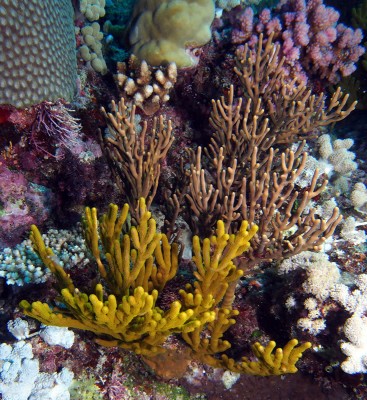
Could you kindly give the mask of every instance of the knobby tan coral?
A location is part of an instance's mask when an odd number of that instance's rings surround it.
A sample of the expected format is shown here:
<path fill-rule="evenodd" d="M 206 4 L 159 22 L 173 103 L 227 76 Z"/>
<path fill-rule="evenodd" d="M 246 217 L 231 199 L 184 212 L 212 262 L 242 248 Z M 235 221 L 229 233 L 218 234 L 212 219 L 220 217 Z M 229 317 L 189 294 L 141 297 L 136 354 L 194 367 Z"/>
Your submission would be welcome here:
<path fill-rule="evenodd" d="M 170 63 L 165 66 L 155 67 L 148 65 L 145 60 L 140 61 L 136 56 L 131 55 L 127 63 L 121 61 L 117 65 L 117 73 L 115 77 L 117 83 L 122 97 L 124 97 L 127 102 L 131 102 L 143 110 L 144 114 L 151 115 L 158 111 L 160 107 L 170 99 L 169 93 L 173 88 L 177 80 L 177 68 L 175 63 Z"/>
<path fill-rule="evenodd" d="M 137 207 L 138 200 L 142 197 L 145 197 L 148 209 L 157 191 L 161 168 L 161 164 L 173 142 L 172 124 L 170 120 L 165 121 L 162 115 L 154 118 L 151 129 L 148 132 L 148 125 L 147 121 L 143 121 L 140 132 L 135 118 L 136 106 L 132 106 L 130 113 L 122 98 L 117 105 L 113 100 L 111 104 L 112 112 L 108 114 L 103 107 L 102 112 L 107 120 L 109 134 L 100 139 L 104 152 L 107 157 L 116 181 L 120 189 L 126 197 L 129 204 L 131 212 L 134 218 L 138 218 Z"/>
<path fill-rule="evenodd" d="M 210 40 L 211 36 L 211 31 L 210 26 L 213 21 L 215 12 L 214 2 L 211 0 L 139 0 L 135 2 L 133 14 L 131 18 L 132 22 L 129 37 L 132 53 L 142 60 L 146 60 L 149 64 L 157 66 L 170 62 L 175 62 L 179 68 L 195 66 L 199 60 L 190 52 L 186 50 L 202 46 Z"/>

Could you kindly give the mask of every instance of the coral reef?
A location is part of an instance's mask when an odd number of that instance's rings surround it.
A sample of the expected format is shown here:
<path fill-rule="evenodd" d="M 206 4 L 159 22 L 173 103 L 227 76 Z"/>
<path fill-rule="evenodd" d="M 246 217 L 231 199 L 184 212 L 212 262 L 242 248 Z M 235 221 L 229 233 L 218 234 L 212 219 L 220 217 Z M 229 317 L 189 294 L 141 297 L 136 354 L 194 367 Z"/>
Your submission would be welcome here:
<path fill-rule="evenodd" d="M 353 205 L 357 210 L 363 213 L 367 213 L 367 189 L 365 185 L 361 182 L 357 182 L 354 186 L 352 191 L 350 195 L 350 198 Z"/>
<path fill-rule="evenodd" d="M 154 0 L 63 0 L 57 3 L 33 1 L 4 2 L 0 11 L 2 51 L 0 58 L 0 186 L 0 336 L 0 397 L 13 399 L 24 388 L 25 398 L 165 399 L 248 400 L 262 398 L 366 399 L 366 298 L 367 179 L 365 126 L 366 56 L 361 42 L 366 32 L 365 1 L 348 5 L 320 0 L 285 0 L 256 4 L 258 0 L 176 1 Z M 22 240 L 32 223 L 32 239 Z M 98 218 L 96 210 L 108 209 L 107 213 Z"/>
<path fill-rule="evenodd" d="M 100 30 L 100 26 L 96 21 L 90 25 L 85 26 L 80 30 L 83 40 L 83 44 L 79 47 L 78 51 L 81 58 L 86 62 L 90 62 L 91 67 L 97 72 L 104 74 L 107 73 L 107 66 L 105 61 L 103 57 L 101 40 L 103 39 L 103 34 Z"/>
<path fill-rule="evenodd" d="M 355 154 L 349 150 L 353 145 L 354 143 L 352 139 L 340 139 L 332 141 L 329 135 L 322 135 L 318 138 L 319 150 L 320 154 L 324 160 L 328 161 L 331 164 L 334 171 L 344 176 L 357 169 L 357 163 L 353 161 L 355 157 Z"/>
<path fill-rule="evenodd" d="M 102 17 L 105 16 L 105 0 L 81 0 L 80 3 L 80 10 L 85 16 L 89 21 L 93 21 L 97 20 Z"/>
<path fill-rule="evenodd" d="M 136 105 L 129 111 L 123 99 L 116 105 L 113 101 L 111 105 L 112 112 L 108 114 L 103 107 L 102 110 L 108 124 L 108 135 L 101 138 L 105 155 L 108 157 L 111 169 L 113 173 L 121 191 L 126 195 L 134 217 L 136 217 L 137 202 L 142 197 L 146 198 L 148 209 L 154 198 L 158 187 L 162 161 L 165 157 L 174 140 L 171 121 L 165 122 L 163 116 L 154 119 L 150 135 L 148 132 L 148 126 L 145 120 L 138 135 L 139 128 L 135 120 Z"/>
<path fill-rule="evenodd" d="M 212 102 L 213 109 L 210 122 L 214 130 L 209 147 L 205 152 L 208 158 L 206 169 L 202 166 L 200 147 L 196 153 L 191 150 L 191 162 L 187 197 L 192 213 L 188 216 L 193 230 L 211 227 L 217 218 L 225 219 L 228 228 L 233 221 L 246 220 L 259 226 L 259 231 L 255 236 L 247 258 L 242 261 L 242 266 L 248 268 L 265 261 L 270 261 L 291 256 L 307 249 L 320 249 L 325 240 L 331 236 L 341 219 L 338 209 L 334 209 L 328 219 L 321 220 L 316 217 L 316 210 L 307 205 L 325 189 L 326 182 L 319 183 L 317 169 L 307 190 L 301 194 L 294 190 L 294 183 L 305 167 L 308 154 L 302 152 L 304 143 L 299 145 L 294 152 L 287 149 L 284 153 L 279 145 L 312 138 L 312 130 L 343 118 L 352 111 L 354 105 L 343 112 L 347 98 L 338 91 L 332 98 L 326 115 L 323 96 L 311 96 L 310 91 L 305 93 L 305 86 L 301 83 L 285 84 L 281 64 L 276 63 L 278 47 L 272 44 L 270 39 L 263 47 L 261 35 L 255 59 L 247 58 L 247 45 L 236 72 L 240 77 L 248 97 L 235 102 L 233 86 L 229 91 L 228 96 Z M 277 152 L 281 163 L 275 162 Z M 281 92 L 274 90 L 279 83 Z M 297 202 L 297 208 L 292 207 Z"/>
<path fill-rule="evenodd" d="M 62 151 L 65 149 L 72 151 L 72 147 L 76 145 L 81 131 L 81 127 L 76 119 L 71 115 L 69 110 L 64 105 L 62 101 L 58 101 L 54 103 L 42 102 L 34 108 L 36 113 L 35 119 L 31 127 L 30 138 L 33 145 L 38 149 L 45 152 L 49 156 L 59 158 L 63 158 L 65 153 Z M 50 141 L 58 144 L 57 153 L 52 155 L 46 148 Z"/>
<path fill-rule="evenodd" d="M 0 232 L 0 246 L 2 247 L 15 245 L 22 236 L 26 227 L 34 223 L 41 224 L 49 217 L 54 199 L 53 193 L 45 187 L 28 181 L 23 173 L 9 170 L 4 163 L 0 162 L 0 220 L 2 228 Z"/>

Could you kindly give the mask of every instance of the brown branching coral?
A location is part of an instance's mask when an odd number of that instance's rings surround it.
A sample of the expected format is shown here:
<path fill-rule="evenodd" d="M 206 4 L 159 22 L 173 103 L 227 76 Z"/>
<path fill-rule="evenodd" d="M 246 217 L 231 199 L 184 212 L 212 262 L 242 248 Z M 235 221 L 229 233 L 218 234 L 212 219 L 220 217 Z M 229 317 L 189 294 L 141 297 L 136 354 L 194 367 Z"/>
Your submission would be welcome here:
<path fill-rule="evenodd" d="M 227 98 L 223 96 L 218 100 L 213 100 L 211 116 L 209 121 L 211 126 L 214 130 L 209 147 L 206 151 L 206 155 L 213 160 L 213 156 L 217 155 L 222 147 L 225 158 L 224 166 L 229 167 L 235 159 L 238 166 L 238 173 L 248 173 L 248 164 L 256 147 L 258 151 L 258 160 L 264 164 L 271 148 L 278 149 L 281 145 L 294 143 L 303 140 L 315 138 L 317 127 L 329 125 L 348 116 L 355 107 L 356 102 L 351 103 L 345 111 L 344 108 L 348 99 L 348 95 L 343 95 L 339 87 L 334 93 L 325 111 L 325 102 L 322 96 L 317 98 L 308 91 L 305 96 L 289 101 L 289 95 L 277 91 L 270 100 L 260 96 L 256 102 L 257 106 L 253 107 L 254 103 L 252 99 L 241 98 L 237 100 L 234 97 L 234 89 L 232 85 L 229 90 Z M 297 94 L 304 92 L 305 86 L 301 91 L 298 86 Z M 236 177 L 237 182 L 241 181 Z"/>
<path fill-rule="evenodd" d="M 229 90 L 227 99 L 223 96 L 218 100 L 212 100 L 212 110 L 209 122 L 214 131 L 211 138 L 211 142 L 209 146 L 210 152 L 207 151 L 207 156 L 219 154 L 221 148 L 226 157 L 225 165 L 228 166 L 235 162 L 244 165 L 248 162 L 255 147 L 259 148 L 264 152 L 268 150 L 274 141 L 274 137 L 269 133 L 269 119 L 263 117 L 265 111 L 261 107 L 261 101 L 258 101 L 255 108 L 251 107 L 252 101 L 248 99 L 245 109 L 242 109 L 243 101 L 241 97 L 236 103 L 234 97 L 234 88 L 232 84 Z"/>
<path fill-rule="evenodd" d="M 294 80 L 287 82 L 282 67 L 284 60 L 278 61 L 279 48 L 269 40 L 264 46 L 261 37 L 254 59 L 246 46 L 235 70 L 243 85 L 245 98 L 235 99 L 233 86 L 229 88 L 228 96 L 212 102 L 210 124 L 214 131 L 208 148 L 204 149 L 206 159 L 202 161 L 202 150 L 190 151 L 189 188 L 186 196 L 190 210 L 191 226 L 200 234 L 207 235 L 217 219 L 225 220 L 227 230 L 244 220 L 259 226 L 259 230 L 255 236 L 250 250 L 240 267 L 252 267 L 263 261 L 271 261 L 288 257 L 308 249 L 319 250 L 323 242 L 332 235 L 341 218 L 337 208 L 327 221 L 316 217 L 314 209 L 307 210 L 309 203 L 323 191 L 328 181 L 318 181 L 318 171 L 315 172 L 308 188 L 298 192 L 296 182 L 306 165 L 307 154 L 303 152 L 304 142 L 300 143 L 296 151 L 292 151 L 284 146 L 314 137 L 318 128 L 343 119 L 355 108 L 355 102 L 346 107 L 348 95 L 343 95 L 340 89 L 335 92 L 327 106 L 323 95 L 315 96 L 301 83 Z"/>
<path fill-rule="evenodd" d="M 262 260 L 270 261 L 288 257 L 308 249 L 318 250 L 327 238 L 331 236 L 340 220 L 342 219 L 336 207 L 331 217 L 327 220 L 316 218 L 314 209 L 307 210 L 310 201 L 323 191 L 328 181 L 318 182 L 318 170 L 314 173 L 311 183 L 307 190 L 300 193 L 295 188 L 295 181 L 305 167 L 307 153 L 302 153 L 299 167 L 296 167 L 295 153 L 289 150 L 281 154 L 281 168 L 279 172 L 273 172 L 274 152 L 271 150 L 264 170 L 259 169 L 256 160 L 256 150 L 251 163 L 251 177 L 243 179 L 241 191 L 243 198 L 241 209 L 241 219 L 248 219 L 250 223 L 259 223 L 259 230 L 249 255 L 249 259 L 243 261 L 245 265 L 249 266 L 257 264 Z"/>
<path fill-rule="evenodd" d="M 341 120 L 347 117 L 356 106 L 356 101 L 346 107 L 349 96 L 342 93 L 340 89 L 335 91 L 327 105 L 324 94 L 316 95 L 312 94 L 305 84 L 295 78 L 290 82 L 283 69 L 284 57 L 279 59 L 280 47 L 272 43 L 271 36 L 264 45 L 261 34 L 254 58 L 246 44 L 243 53 L 237 53 L 237 64 L 235 71 L 239 78 L 243 87 L 245 99 L 239 101 L 235 106 L 233 102 L 233 95 L 229 96 L 227 104 L 224 99 L 214 102 L 211 123 L 215 130 L 213 140 L 217 147 L 224 146 L 223 137 L 228 141 L 238 140 L 242 135 L 248 136 L 247 129 L 252 136 L 251 126 L 262 127 L 257 133 L 259 136 L 266 123 L 269 131 L 257 139 L 257 146 L 265 151 L 272 146 L 293 143 L 298 141 L 315 137 L 315 129 Z M 219 132 L 223 129 L 221 119 L 233 120 L 232 124 L 236 128 L 231 131 L 231 125 L 226 123 L 224 132 Z M 242 118 L 238 118 L 242 101 L 245 105 Z M 230 111 L 235 108 L 237 112 Z"/>
<path fill-rule="evenodd" d="M 147 206 L 149 208 L 158 188 L 162 160 L 166 157 L 167 153 L 173 142 L 172 125 L 170 119 L 166 122 L 162 116 L 153 119 L 153 125 L 149 133 L 147 121 L 143 121 L 140 133 L 135 118 L 136 105 L 132 107 L 129 113 L 123 98 L 117 105 L 112 101 L 112 112 L 108 114 L 103 107 L 102 111 L 107 121 L 109 134 L 100 139 L 105 153 L 109 161 L 112 172 L 121 191 L 125 195 L 130 206 L 131 212 L 134 218 L 138 218 L 137 209 L 137 203 L 140 197 L 146 198 Z"/>
<path fill-rule="evenodd" d="M 326 239 L 331 236 L 341 219 L 337 207 L 328 220 L 323 220 L 316 217 L 314 209 L 307 210 L 310 201 L 323 191 L 328 181 L 318 182 L 318 170 L 314 174 L 310 186 L 306 191 L 298 192 L 295 188 L 295 182 L 305 167 L 307 157 L 307 153 L 303 153 L 297 161 L 297 153 L 288 150 L 280 155 L 280 163 L 279 170 L 275 170 L 274 149 L 270 149 L 266 163 L 261 167 L 257 159 L 258 148 L 254 147 L 248 176 L 243 176 L 239 190 L 234 183 L 234 177 L 236 173 L 236 163 L 226 169 L 222 169 L 223 148 L 215 159 L 216 168 L 211 175 L 201 167 L 201 148 L 196 154 L 192 153 L 193 160 L 190 171 L 190 190 L 187 196 L 196 226 L 209 228 L 215 218 L 224 219 L 228 230 L 235 221 L 247 220 L 251 224 L 259 225 L 259 229 L 252 242 L 252 246 L 241 263 L 241 267 L 252 267 L 263 261 L 270 261 L 289 257 L 302 251 L 309 249 L 319 250 Z"/>

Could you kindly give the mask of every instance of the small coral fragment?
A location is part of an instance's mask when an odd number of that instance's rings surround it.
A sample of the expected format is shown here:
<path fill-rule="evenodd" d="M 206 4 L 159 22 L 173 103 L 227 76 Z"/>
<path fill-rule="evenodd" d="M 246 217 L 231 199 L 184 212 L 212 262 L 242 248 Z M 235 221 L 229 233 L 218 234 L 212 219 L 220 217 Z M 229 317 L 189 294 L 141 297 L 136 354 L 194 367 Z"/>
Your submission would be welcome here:
<path fill-rule="evenodd" d="M 225 356 L 222 356 L 222 360 L 226 367 L 232 371 L 246 373 L 252 375 L 262 376 L 277 375 L 288 373 L 293 373 L 297 372 L 296 363 L 302 356 L 303 352 L 311 347 L 311 342 L 306 342 L 297 346 L 299 342 L 295 339 L 293 339 L 288 342 L 284 348 L 278 348 L 274 351 L 276 344 L 274 341 L 270 341 L 264 348 L 260 343 L 256 342 L 252 347 L 254 353 L 258 359 L 258 361 L 250 361 L 244 357 L 240 363 L 235 363 L 235 361 Z"/>

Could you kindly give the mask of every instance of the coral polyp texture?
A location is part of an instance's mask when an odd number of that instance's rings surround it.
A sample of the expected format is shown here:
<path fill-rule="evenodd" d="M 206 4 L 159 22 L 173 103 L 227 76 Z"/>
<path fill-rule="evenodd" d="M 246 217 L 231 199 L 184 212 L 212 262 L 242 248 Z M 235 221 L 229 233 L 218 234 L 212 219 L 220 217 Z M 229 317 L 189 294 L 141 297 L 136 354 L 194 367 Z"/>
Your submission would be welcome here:
<path fill-rule="evenodd" d="M 175 62 L 178 67 L 188 67 L 196 64 L 194 57 L 189 55 L 186 51 L 186 47 L 200 47 L 209 41 L 211 37 L 211 33 L 210 26 L 214 18 L 214 2 L 210 0 L 138 0 L 134 9 L 134 23 L 130 32 L 130 42 L 132 47 L 132 51 L 139 59 L 147 61 L 151 65 L 157 66 L 169 62 Z"/>
<path fill-rule="evenodd" d="M 45 100 L 52 101 L 63 98 L 69 101 L 73 98 L 76 88 L 76 61 L 74 24 L 73 19 L 74 11 L 70 0 L 37 0 L 17 1 L 5 0 L 1 2 L 0 13 L 0 41 L 2 48 L 0 59 L 0 104 L 10 104 L 19 108 L 27 107 L 41 102 Z"/>

